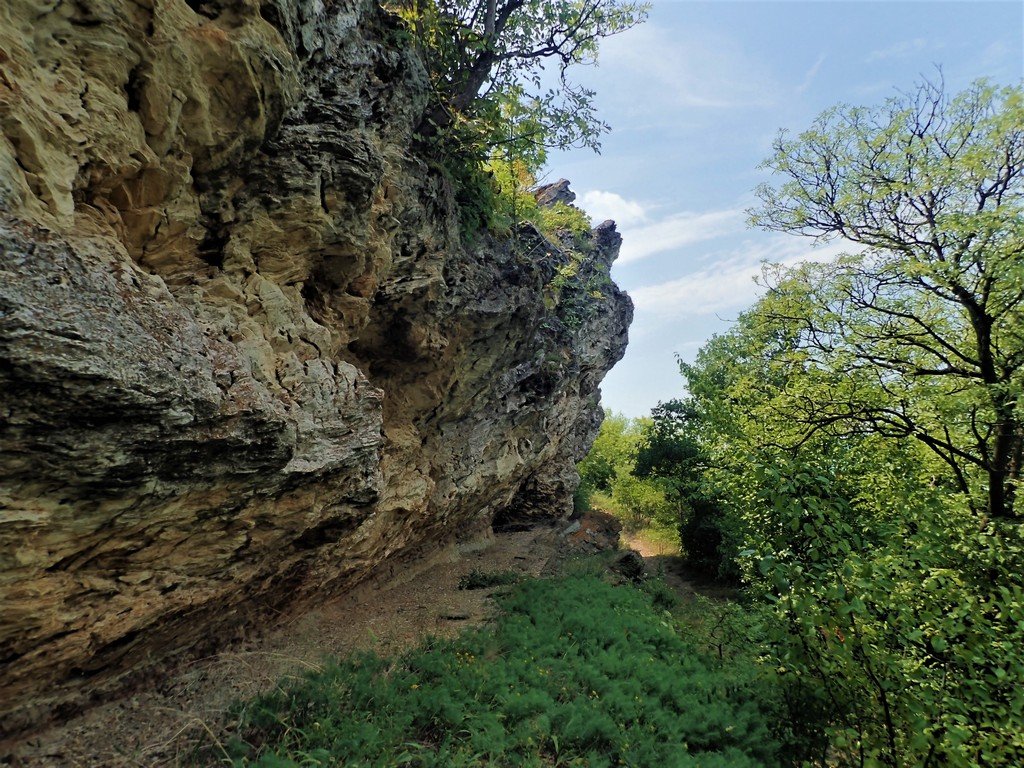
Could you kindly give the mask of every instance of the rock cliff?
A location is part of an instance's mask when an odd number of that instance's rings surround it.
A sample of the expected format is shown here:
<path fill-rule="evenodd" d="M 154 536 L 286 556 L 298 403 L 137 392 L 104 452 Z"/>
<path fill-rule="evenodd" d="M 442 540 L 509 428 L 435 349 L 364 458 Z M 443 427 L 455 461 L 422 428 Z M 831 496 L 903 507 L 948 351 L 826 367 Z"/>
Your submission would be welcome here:
<path fill-rule="evenodd" d="M 620 241 L 610 221 L 570 250 L 525 225 L 508 237 L 461 242 L 457 207 L 444 173 L 415 149 L 413 129 L 427 105 L 426 72 L 396 21 L 372 2 L 351 0 L 9 0 L 0 5 L 0 732 L 12 733 L 69 713 L 186 655 L 200 653 L 286 608 L 353 585 L 380 564 L 517 517 L 567 514 L 577 477 L 574 468 L 600 424 L 597 384 L 623 351 L 632 306 L 607 276 Z"/>

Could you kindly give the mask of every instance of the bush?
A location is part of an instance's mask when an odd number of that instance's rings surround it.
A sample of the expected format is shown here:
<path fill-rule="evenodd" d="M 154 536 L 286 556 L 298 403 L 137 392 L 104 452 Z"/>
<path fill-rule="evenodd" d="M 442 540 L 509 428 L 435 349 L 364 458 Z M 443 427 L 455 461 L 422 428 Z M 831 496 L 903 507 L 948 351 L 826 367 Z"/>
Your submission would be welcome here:
<path fill-rule="evenodd" d="M 557 580 L 532 580 L 519 585 L 501 601 L 502 613 L 495 625 L 448 641 L 433 641 L 397 659 L 365 655 L 340 661 L 329 669 L 237 707 L 238 727 L 228 755 L 233 766 L 532 766 L 697 766 L 731 768 L 798 765 L 802 751 L 786 741 L 782 698 L 770 672 L 748 661 L 723 665 L 685 641 L 645 593 L 629 586 L 612 586 L 593 576 L 575 576 Z"/>
<path fill-rule="evenodd" d="M 649 526 L 654 522 L 673 517 L 673 510 L 663 490 L 654 482 L 640 479 L 627 472 L 619 472 L 612 483 L 612 495 L 618 507 L 624 514 L 623 523 L 627 530 L 633 532 Z"/>
<path fill-rule="evenodd" d="M 502 586 L 516 583 L 520 579 L 519 574 L 511 571 L 491 571 L 487 572 L 474 569 L 459 580 L 458 586 L 459 590 L 473 590 L 484 589 L 496 586 Z"/>
<path fill-rule="evenodd" d="M 594 490 L 590 483 L 582 479 L 575 490 L 573 496 L 573 516 L 577 517 L 592 510 L 592 498 Z"/>
<path fill-rule="evenodd" d="M 739 582 L 740 573 L 732 553 L 726 553 L 726 518 L 720 504 L 700 494 L 692 494 L 688 500 L 689 508 L 680 523 L 679 532 L 680 538 L 684 545 L 684 559 L 689 566 L 703 575 L 713 578 L 719 578 L 729 582 Z"/>

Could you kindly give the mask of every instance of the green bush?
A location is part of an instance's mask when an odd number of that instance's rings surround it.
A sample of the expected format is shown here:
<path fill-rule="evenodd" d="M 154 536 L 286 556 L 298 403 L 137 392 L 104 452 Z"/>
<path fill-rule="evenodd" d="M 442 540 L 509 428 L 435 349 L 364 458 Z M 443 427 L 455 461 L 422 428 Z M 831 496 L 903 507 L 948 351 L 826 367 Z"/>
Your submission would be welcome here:
<path fill-rule="evenodd" d="M 592 510 L 592 498 L 594 490 L 590 483 L 582 479 L 575 490 L 573 496 L 573 512 L 576 517 Z"/>
<path fill-rule="evenodd" d="M 578 239 L 589 234 L 593 226 L 588 215 L 577 207 L 558 202 L 550 206 L 539 208 L 539 227 L 546 235 L 558 237 L 564 233 Z"/>
<path fill-rule="evenodd" d="M 696 766 L 728 768 L 797 765 L 807 752 L 789 740 L 782 696 L 771 671 L 746 660 L 724 665 L 682 638 L 664 612 L 644 592 L 629 586 L 613 586 L 593 576 L 572 576 L 557 580 L 532 580 L 519 585 L 501 601 L 502 613 L 492 627 L 469 632 L 454 640 L 431 641 L 397 659 L 366 655 L 343 660 L 320 673 L 237 707 L 238 726 L 228 754 L 233 766 L 591 766 Z"/>
<path fill-rule="evenodd" d="M 496 586 L 510 585 L 518 581 L 520 577 L 517 573 L 510 571 L 482 571 L 475 569 L 460 579 L 457 587 L 461 590 L 471 590 L 484 589 Z"/>

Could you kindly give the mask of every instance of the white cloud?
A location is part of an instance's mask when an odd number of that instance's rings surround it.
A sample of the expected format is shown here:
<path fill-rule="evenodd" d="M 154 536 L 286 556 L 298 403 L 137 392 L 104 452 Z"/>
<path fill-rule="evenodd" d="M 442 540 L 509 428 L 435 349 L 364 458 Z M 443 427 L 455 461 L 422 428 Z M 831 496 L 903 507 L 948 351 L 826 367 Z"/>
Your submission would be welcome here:
<path fill-rule="evenodd" d="M 640 226 L 620 226 L 623 234 L 623 244 L 618 261 L 620 265 L 638 261 L 655 254 L 675 249 L 682 246 L 712 239 L 744 228 L 745 213 L 741 208 L 701 213 L 685 212 L 672 215 L 662 220 Z"/>
<path fill-rule="evenodd" d="M 807 91 L 807 90 L 813 82 L 826 58 L 826 54 L 821 54 L 816 61 L 805 74 L 803 81 L 796 87 L 796 93 L 801 94 Z"/>
<path fill-rule="evenodd" d="M 866 58 L 866 63 L 872 63 L 878 61 L 895 58 L 903 58 L 925 50 L 928 46 L 928 42 L 923 38 L 914 38 L 914 39 L 899 42 L 885 48 L 871 51 Z"/>
<path fill-rule="evenodd" d="M 597 223 L 610 219 L 614 220 L 620 227 L 627 227 L 646 221 L 647 215 L 644 207 L 636 201 L 628 200 L 613 192 L 598 190 L 591 190 L 581 194 L 578 201 L 579 206 Z"/>
<path fill-rule="evenodd" d="M 851 245 L 840 241 L 813 248 L 806 240 L 789 236 L 778 236 L 765 244 L 745 247 L 742 251 L 735 251 L 723 256 L 706 268 L 667 282 L 634 289 L 629 292 L 639 312 L 651 313 L 665 317 L 681 318 L 711 315 L 728 311 L 738 311 L 749 306 L 761 295 L 762 289 L 753 280 L 761 274 L 762 262 L 778 263 L 788 266 L 810 261 L 823 262 L 834 260 L 842 253 L 851 251 Z"/>
<path fill-rule="evenodd" d="M 623 35 L 606 39 L 602 44 L 600 63 L 629 79 L 633 86 L 628 90 L 635 105 L 641 109 L 648 106 L 663 112 L 667 106 L 694 108 L 729 108 L 771 105 L 779 99 L 780 89 L 767 73 L 764 63 L 756 60 L 736 40 L 707 29 L 693 29 L 683 36 L 677 31 L 670 32 L 650 22 Z"/>

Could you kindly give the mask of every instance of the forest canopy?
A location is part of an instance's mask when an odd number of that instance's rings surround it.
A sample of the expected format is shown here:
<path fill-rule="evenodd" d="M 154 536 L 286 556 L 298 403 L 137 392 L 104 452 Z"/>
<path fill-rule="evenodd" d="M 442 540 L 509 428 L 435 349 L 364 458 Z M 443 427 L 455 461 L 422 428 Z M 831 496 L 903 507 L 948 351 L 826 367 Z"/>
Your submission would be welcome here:
<path fill-rule="evenodd" d="M 860 247 L 860 252 L 836 263 L 769 272 L 770 293 L 759 311 L 790 338 L 791 350 L 817 378 L 813 397 L 798 393 L 787 406 L 802 439 L 819 430 L 840 435 L 870 434 L 918 440 L 946 464 L 945 478 L 979 515 L 1014 519 L 1024 440 L 1020 409 L 1024 390 L 1024 105 L 1020 89 L 979 84 L 951 98 L 936 84 L 925 83 L 914 93 L 892 98 L 879 109 L 837 108 L 822 115 L 811 128 L 793 139 L 782 133 L 766 166 L 784 179 L 782 185 L 760 187 L 762 206 L 752 215 L 755 225 L 821 238 L 840 237 Z"/>

